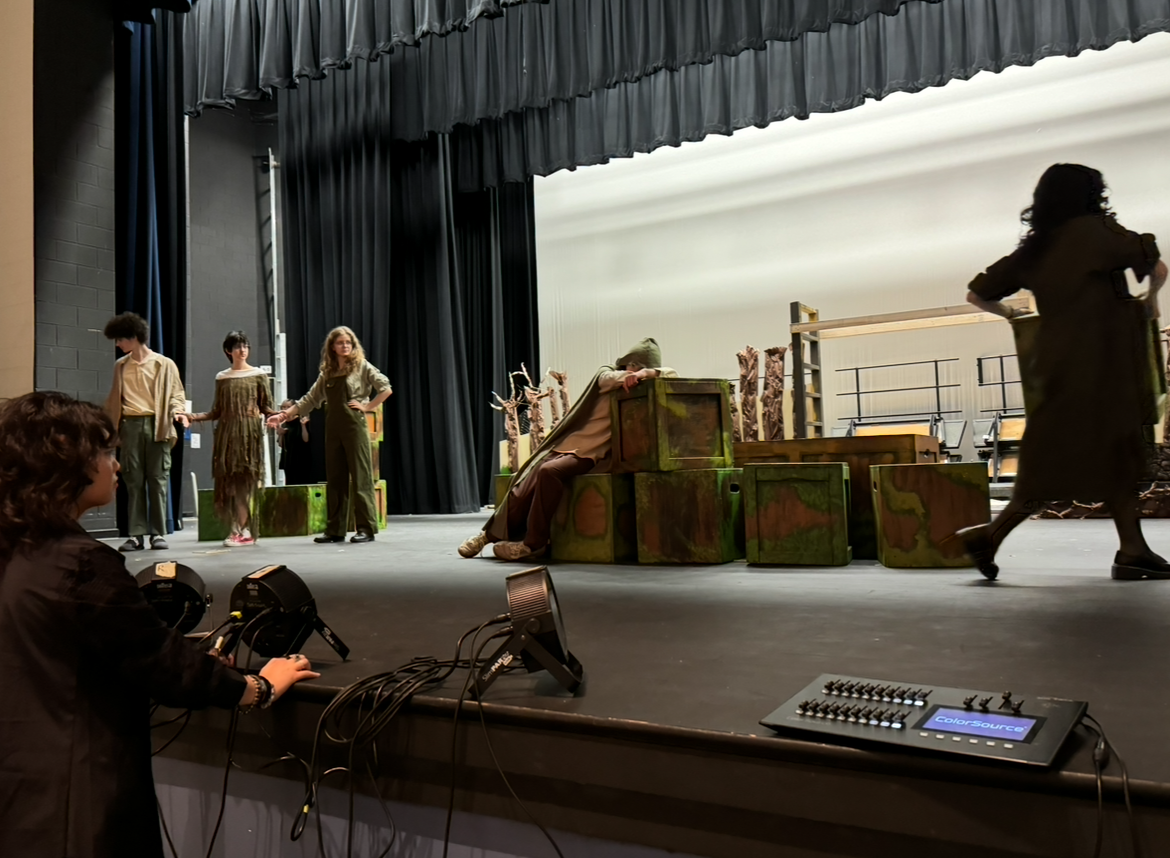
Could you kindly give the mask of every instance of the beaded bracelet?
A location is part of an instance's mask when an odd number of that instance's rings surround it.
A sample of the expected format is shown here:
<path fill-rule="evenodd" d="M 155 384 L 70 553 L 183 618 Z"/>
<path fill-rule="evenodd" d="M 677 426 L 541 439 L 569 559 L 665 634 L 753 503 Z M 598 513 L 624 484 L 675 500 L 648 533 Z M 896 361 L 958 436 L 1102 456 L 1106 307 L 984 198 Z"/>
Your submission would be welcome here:
<path fill-rule="evenodd" d="M 274 689 L 270 681 L 259 675 L 246 675 L 245 679 L 254 689 L 254 697 L 250 704 L 238 706 L 242 712 L 247 713 L 255 709 L 266 709 L 271 706 L 275 699 Z"/>

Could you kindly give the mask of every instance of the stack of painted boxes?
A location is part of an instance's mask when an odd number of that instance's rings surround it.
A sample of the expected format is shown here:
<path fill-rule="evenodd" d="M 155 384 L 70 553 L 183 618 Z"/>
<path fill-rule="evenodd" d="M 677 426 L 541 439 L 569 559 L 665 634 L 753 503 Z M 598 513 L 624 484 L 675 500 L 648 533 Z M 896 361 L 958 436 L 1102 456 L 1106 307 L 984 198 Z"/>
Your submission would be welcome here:
<path fill-rule="evenodd" d="M 657 564 L 722 563 L 743 557 L 743 514 L 739 484 L 742 472 L 734 468 L 728 382 L 715 379 L 654 379 L 614 395 L 611 404 L 613 440 L 611 473 L 576 477 L 555 518 L 552 535 L 552 558 L 566 561 Z"/>

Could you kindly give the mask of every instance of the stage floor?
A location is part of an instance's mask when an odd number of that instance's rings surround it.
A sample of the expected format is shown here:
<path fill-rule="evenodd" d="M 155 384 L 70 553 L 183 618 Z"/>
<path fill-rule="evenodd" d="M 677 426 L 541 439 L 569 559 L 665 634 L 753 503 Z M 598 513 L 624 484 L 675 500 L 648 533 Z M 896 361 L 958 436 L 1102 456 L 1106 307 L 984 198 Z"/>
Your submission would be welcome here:
<path fill-rule="evenodd" d="M 1014 691 L 1017 695 L 1086 699 L 1136 780 L 1170 789 L 1170 747 L 1165 734 L 1170 697 L 1163 659 L 1170 646 L 1170 582 L 1114 582 L 1107 574 L 1116 542 L 1111 521 L 1029 521 L 1004 545 L 999 582 L 986 582 L 973 570 L 890 570 L 870 560 L 830 569 L 748 567 L 744 562 L 702 567 L 607 566 L 564 563 L 551 565 L 571 648 L 586 668 L 587 684 L 576 698 L 558 694 L 532 675 L 505 675 L 484 702 L 548 712 L 738 736 L 777 736 L 756 722 L 821 673 L 839 673 L 902 682 Z M 312 590 L 322 617 L 354 650 L 345 664 L 315 635 L 304 649 L 324 675 L 315 684 L 336 688 L 426 654 L 448 659 L 460 633 L 507 609 L 502 578 L 526 565 L 458 557 L 455 547 L 485 520 L 479 515 L 395 517 L 372 545 L 315 545 L 309 537 L 264 539 L 253 548 L 233 549 L 196 541 L 193 525 L 172 536 L 170 551 L 127 554 L 131 572 L 160 559 L 183 561 L 200 573 L 216 600 L 209 614 L 217 621 L 225 614 L 229 591 L 242 576 L 269 563 L 283 563 L 301 575 Z M 1148 521 L 1145 530 L 1154 549 L 1170 553 L 1170 522 Z M 1093 772 L 1087 753 L 1061 761 L 1067 771 Z M 458 675 L 437 696 L 457 695 L 463 678 Z"/>

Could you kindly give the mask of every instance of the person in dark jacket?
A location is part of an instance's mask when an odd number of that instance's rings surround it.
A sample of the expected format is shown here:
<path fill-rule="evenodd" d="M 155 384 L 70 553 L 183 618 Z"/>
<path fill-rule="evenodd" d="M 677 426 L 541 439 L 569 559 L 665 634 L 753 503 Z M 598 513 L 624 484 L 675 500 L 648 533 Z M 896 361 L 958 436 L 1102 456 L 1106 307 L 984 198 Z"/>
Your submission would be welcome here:
<path fill-rule="evenodd" d="M 112 502 L 118 480 L 117 435 L 111 419 L 97 406 L 54 392 L 37 392 L 0 403 L 0 683 L 4 696 L 4 713 L 0 720 L 0 855 L 27 858 L 161 858 L 163 853 L 151 765 L 150 701 L 177 708 L 268 706 L 296 682 L 317 676 L 303 655 L 271 660 L 258 675 L 244 676 L 167 627 L 144 599 L 119 552 L 88 536 L 76 522 L 81 513 Z"/>
<path fill-rule="evenodd" d="M 1022 215 L 1029 229 L 1017 249 L 976 277 L 969 286 L 968 301 L 986 311 L 1011 319 L 1015 313 L 1001 300 L 1025 288 L 1034 294 L 1039 314 L 1039 330 L 1032 352 L 1020 366 L 1039 394 L 1037 403 L 1029 409 L 1011 501 L 991 523 L 958 532 L 984 577 L 997 578 L 996 553 L 1005 536 L 1047 500 L 1106 501 L 1116 526 L 1120 544 L 1111 570 L 1114 579 L 1170 578 L 1170 563 L 1149 549 L 1140 527 L 1137 486 L 1144 469 L 1142 425 L 1148 410 L 1141 383 L 1147 360 L 1142 330 L 1158 313 L 1157 295 L 1168 275 L 1153 236 L 1127 230 L 1115 220 L 1108 206 L 1106 185 L 1099 171 L 1077 164 L 1055 164 L 1046 170 L 1035 188 L 1032 205 Z M 1129 295 L 1125 270 L 1130 269 L 1139 281 L 1149 278 L 1149 291 L 1143 299 Z"/>

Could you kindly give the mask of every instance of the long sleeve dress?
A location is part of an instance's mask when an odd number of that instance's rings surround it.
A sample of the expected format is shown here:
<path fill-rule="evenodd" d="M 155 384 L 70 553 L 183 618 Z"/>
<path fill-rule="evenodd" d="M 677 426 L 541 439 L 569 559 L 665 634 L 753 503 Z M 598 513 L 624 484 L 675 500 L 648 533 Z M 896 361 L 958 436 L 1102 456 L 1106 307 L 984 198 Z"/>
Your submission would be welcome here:
<path fill-rule="evenodd" d="M 163 855 L 151 765 L 150 700 L 177 708 L 234 707 L 245 691 L 243 676 L 201 651 L 179 633 L 166 627 L 143 597 L 119 552 L 95 540 L 79 528 L 57 539 L 17 553 L 8 562 L 0 561 L 0 683 L 4 696 L 4 714 L 0 721 L 0 855 L 24 858 L 159 858 Z"/>
<path fill-rule="evenodd" d="M 228 521 L 234 521 L 240 505 L 246 507 L 264 475 L 264 446 L 265 431 L 262 417 L 276 413 L 272 401 L 269 377 L 262 369 L 236 371 L 228 369 L 217 374 L 214 404 L 211 411 L 195 415 L 196 420 L 215 420 L 212 469 L 214 484 L 214 502 L 217 515 Z"/>
<path fill-rule="evenodd" d="M 1107 216 L 1089 215 L 1075 218 L 1058 227 L 1041 253 L 1032 262 L 1024 262 L 1020 250 L 998 261 L 971 283 L 969 289 L 986 300 L 999 300 L 1026 288 L 1034 293 L 1041 322 L 1030 362 L 1020 370 L 1036 381 L 1040 402 L 1028 415 L 1013 496 L 1023 501 L 1109 500 L 1134 491 L 1144 469 L 1143 414 L 1140 379 L 1145 361 L 1142 308 L 1126 289 L 1123 271 L 1131 268 L 1140 280 L 1151 272 L 1160 255 L 1153 236 L 1128 231 Z"/>

